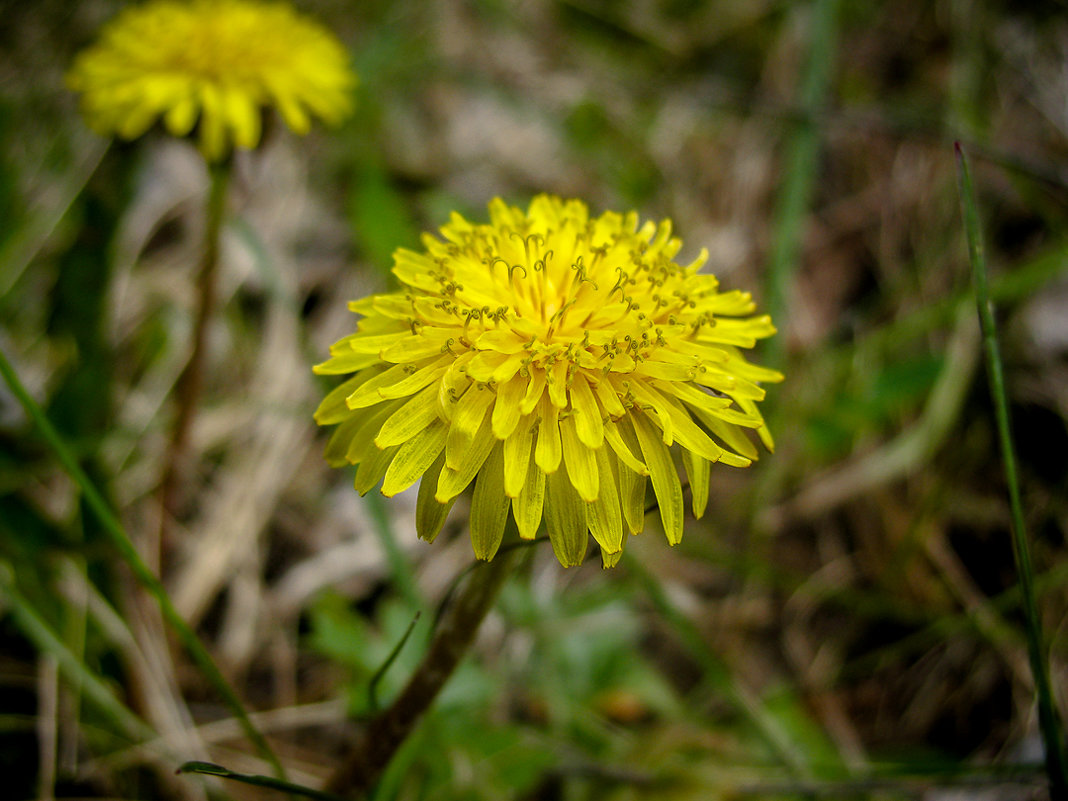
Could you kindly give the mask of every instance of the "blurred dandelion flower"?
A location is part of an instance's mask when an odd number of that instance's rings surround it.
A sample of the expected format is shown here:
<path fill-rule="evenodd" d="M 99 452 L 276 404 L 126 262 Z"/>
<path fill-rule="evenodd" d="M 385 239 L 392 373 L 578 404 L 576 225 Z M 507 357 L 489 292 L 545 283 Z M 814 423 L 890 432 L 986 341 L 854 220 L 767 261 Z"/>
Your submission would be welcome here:
<path fill-rule="evenodd" d="M 758 453 L 743 429 L 754 429 L 770 450 L 773 442 L 756 405 L 766 394 L 757 382 L 782 380 L 779 372 L 749 363 L 740 352 L 776 332 L 768 316 L 755 316 L 749 292 L 720 292 L 716 277 L 698 272 L 708 253 L 684 267 L 673 260 L 682 243 L 671 235 L 670 221 L 640 223 L 637 214 L 607 212 L 593 219 L 583 202 L 539 195 L 525 212 L 496 199 L 489 204 L 490 224 L 474 224 L 455 213 L 438 238 L 424 234 L 425 252 L 398 249 L 393 270 L 405 289 L 352 302 L 349 308 L 362 316 L 356 331 L 333 345 L 330 359 L 314 368 L 318 374 L 356 374 L 327 395 L 315 415 L 320 425 L 338 424 L 326 450 L 331 464 L 357 463 L 355 489 L 364 494 L 384 479 L 381 492 L 390 497 L 422 479 L 417 504 L 418 535 L 432 541 L 456 497 L 474 480 L 470 532 L 476 557 L 489 561 L 499 548 L 510 509 L 522 538 L 534 538 L 543 518 L 557 558 L 565 567 L 581 563 L 592 533 L 607 567 L 619 561 L 625 533 L 643 529 L 646 480 L 651 479 L 667 540 L 678 544 L 683 533 L 683 488 L 669 447 L 676 442 L 691 488 L 695 516 L 706 509 L 711 462 L 747 467 Z"/>
<path fill-rule="evenodd" d="M 250 150 L 260 142 L 262 110 L 274 106 L 290 128 L 299 134 L 307 133 L 312 115 L 337 125 L 351 109 L 351 91 L 356 81 L 343 46 L 331 33 L 285 4 L 237 0 L 157 0 L 125 9 L 103 29 L 98 42 L 78 55 L 67 77 L 70 88 L 82 94 L 82 109 L 90 125 L 101 134 L 131 139 L 140 136 L 160 118 L 168 131 L 179 138 L 198 128 L 199 148 L 210 162 L 227 156 L 233 146 Z"/>

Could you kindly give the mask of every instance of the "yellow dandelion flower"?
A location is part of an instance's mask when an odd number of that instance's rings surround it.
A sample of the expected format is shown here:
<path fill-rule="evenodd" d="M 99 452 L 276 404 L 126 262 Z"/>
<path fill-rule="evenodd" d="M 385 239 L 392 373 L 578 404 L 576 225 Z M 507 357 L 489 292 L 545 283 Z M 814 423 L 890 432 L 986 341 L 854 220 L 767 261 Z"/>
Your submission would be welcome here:
<path fill-rule="evenodd" d="M 783 379 L 779 372 L 749 363 L 740 350 L 776 332 L 768 316 L 756 316 L 749 292 L 721 292 L 716 277 L 698 272 L 708 253 L 684 267 L 673 260 L 681 246 L 668 221 L 639 223 L 638 213 L 591 215 L 585 203 L 542 195 L 525 212 L 496 199 L 489 204 L 490 224 L 473 224 L 456 213 L 441 230 L 442 239 L 424 234 L 425 252 L 398 249 L 393 270 L 405 289 L 352 302 L 349 308 L 362 316 L 356 331 L 331 347 L 331 358 L 314 369 L 319 374 L 356 374 L 327 395 L 315 415 L 319 425 L 338 425 L 326 449 L 329 462 L 357 464 L 356 489 L 364 494 L 382 481 L 381 491 L 389 497 L 421 480 L 417 506 L 417 533 L 432 541 L 457 496 L 474 481 L 469 531 L 477 558 L 491 560 L 500 545 L 510 511 L 522 538 L 534 538 L 543 519 L 554 550 L 563 566 L 580 564 L 592 534 L 608 567 L 618 562 L 627 531 L 636 534 L 644 527 L 646 482 L 650 479 L 668 542 L 679 543 L 683 530 L 683 489 L 670 447 L 676 443 L 691 489 L 694 515 L 704 514 L 712 462 L 747 467 L 758 453 L 744 430 L 753 429 L 770 450 L 773 442 L 757 406 L 765 393 L 758 383 Z"/>
<path fill-rule="evenodd" d="M 102 134 L 131 139 L 142 135 L 159 119 L 174 136 L 185 137 L 198 127 L 199 146 L 206 158 L 214 162 L 228 154 L 232 147 L 252 149 L 261 141 L 261 115 L 265 108 L 276 108 L 287 125 L 300 135 L 308 132 L 312 116 L 337 125 L 350 112 L 355 76 L 349 69 L 347 52 L 332 34 L 283 3 L 267 3 L 250 0 L 157 0 L 125 9 L 103 29 L 98 42 L 78 55 L 68 75 L 68 86 L 82 94 L 82 108 L 89 125 Z"/>

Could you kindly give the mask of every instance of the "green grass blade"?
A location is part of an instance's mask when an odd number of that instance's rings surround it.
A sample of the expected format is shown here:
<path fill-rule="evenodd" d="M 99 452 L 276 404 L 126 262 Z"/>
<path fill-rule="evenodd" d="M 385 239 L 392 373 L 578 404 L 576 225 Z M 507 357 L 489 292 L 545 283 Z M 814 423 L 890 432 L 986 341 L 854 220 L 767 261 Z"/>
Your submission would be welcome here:
<path fill-rule="evenodd" d="M 164 617 L 192 659 L 226 703 L 239 722 L 246 736 L 279 777 L 284 777 L 284 769 L 264 737 L 253 725 L 243 704 L 195 633 L 174 606 L 162 583 L 144 562 L 118 519 L 80 466 L 70 450 L 35 400 L 31 397 L 5 354 L 0 350 L 0 373 L 68 474 L 79 487 L 86 502 L 99 520 L 111 543 L 136 578 L 157 602 Z"/>
<path fill-rule="evenodd" d="M 318 801 L 354 801 L 336 795 L 275 778 L 261 775 L 236 773 L 222 766 L 213 763 L 197 761 L 185 762 L 178 770 L 178 773 L 192 773 L 219 777 L 255 786 L 264 787 L 286 793 L 292 796 L 301 796 L 314 799 Z"/>
<path fill-rule="evenodd" d="M 118 700 L 105 683 L 92 672 L 66 645 L 28 599 L 16 587 L 13 570 L 8 563 L 0 563 L 0 589 L 16 625 L 41 653 L 51 655 L 56 661 L 60 670 L 74 686 L 102 712 L 114 722 L 124 735 L 137 743 L 156 738 L 154 730 Z"/>
<path fill-rule="evenodd" d="M 775 215 L 773 242 L 768 271 L 766 306 L 774 322 L 782 329 L 788 321 L 787 290 L 796 265 L 803 224 L 817 174 L 821 137 L 818 126 L 819 112 L 826 99 L 836 48 L 838 21 L 838 0 L 814 0 L 810 12 L 811 30 L 807 65 L 800 93 L 801 113 L 794 124 L 783 169 L 784 179 Z M 782 365 L 784 350 L 783 337 L 775 337 L 765 344 L 766 363 L 775 366 Z"/>
<path fill-rule="evenodd" d="M 1008 401 L 995 318 L 989 294 L 985 255 L 969 162 L 959 143 L 955 145 L 963 217 L 970 258 L 989 380 L 1011 509 L 1013 549 L 1016 560 L 1027 629 L 1027 640 L 1037 699 L 1040 726 L 1045 746 L 1052 801 L 1065 801 L 1068 797 L 1068 753 L 1065 748 L 1064 730 L 1056 708 L 1051 689 L 1048 664 L 1035 596 L 1033 565 L 1022 505 L 1008 406 Z"/>

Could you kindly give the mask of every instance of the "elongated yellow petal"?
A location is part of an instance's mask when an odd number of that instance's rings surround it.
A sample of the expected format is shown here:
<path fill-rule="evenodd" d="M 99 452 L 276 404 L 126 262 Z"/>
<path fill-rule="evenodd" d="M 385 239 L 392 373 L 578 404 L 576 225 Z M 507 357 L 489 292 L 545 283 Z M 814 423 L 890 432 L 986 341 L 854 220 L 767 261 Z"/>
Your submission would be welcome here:
<path fill-rule="evenodd" d="M 512 498 L 517 498 L 526 481 L 527 472 L 531 464 L 531 449 L 533 442 L 533 421 L 529 418 L 521 420 L 516 428 L 504 442 L 504 484 L 505 494 Z"/>
<path fill-rule="evenodd" d="M 349 417 L 350 411 L 345 401 L 346 397 L 353 392 L 364 382 L 370 379 L 378 371 L 366 370 L 349 379 L 330 392 L 320 404 L 314 415 L 314 419 L 318 425 L 329 425 L 342 422 Z"/>
<path fill-rule="evenodd" d="M 567 408 L 567 378 L 568 362 L 562 360 L 544 371 L 546 378 L 548 395 L 553 405 L 560 409 Z"/>
<path fill-rule="evenodd" d="M 438 458 L 444 449 L 448 426 L 443 420 L 435 419 L 418 433 L 400 446 L 384 476 L 381 494 L 390 497 L 408 488 L 416 482 Z"/>
<path fill-rule="evenodd" d="M 582 499 L 588 502 L 596 500 L 598 496 L 599 481 L 597 463 L 594 450 L 582 443 L 578 436 L 574 415 L 568 415 L 559 420 L 559 424 L 563 457 L 572 484 Z"/>
<path fill-rule="evenodd" d="M 475 385 L 471 387 L 456 406 L 449 430 L 446 446 L 446 468 L 450 470 L 459 470 L 468 458 L 469 452 L 473 446 L 475 437 L 483 426 L 483 423 L 491 418 L 490 404 L 495 400 L 495 393 Z"/>
<path fill-rule="evenodd" d="M 553 473 L 558 469 L 562 455 L 558 417 L 559 409 L 545 398 L 541 404 L 540 424 L 537 433 L 537 438 L 535 448 L 535 461 L 539 468 L 547 474 Z"/>
<path fill-rule="evenodd" d="M 432 385 L 425 388 L 409 400 L 402 403 L 399 407 L 383 424 L 374 441 L 379 448 L 401 444 L 409 440 L 432 423 L 439 420 L 437 400 L 437 387 Z"/>
<path fill-rule="evenodd" d="M 492 421 L 494 437 L 502 440 L 508 437 L 516 427 L 521 417 L 520 406 L 521 399 L 526 389 L 527 382 L 520 376 L 516 376 L 509 381 L 498 387 L 494 404 Z"/>
<path fill-rule="evenodd" d="M 326 361 L 314 366 L 313 373 L 320 375 L 336 375 L 349 373 L 378 365 L 379 361 L 377 356 L 372 354 L 358 354 L 346 348 Z"/>
<path fill-rule="evenodd" d="M 435 496 L 439 502 L 443 503 L 453 498 L 466 488 L 484 463 L 490 451 L 497 441 L 492 435 L 490 419 L 490 415 L 486 414 L 480 427 L 465 454 L 464 459 L 455 471 L 447 466 L 441 471 Z M 449 449 L 446 443 L 446 454 Z"/>
<path fill-rule="evenodd" d="M 646 462 L 650 470 L 650 477 L 657 500 L 665 534 L 670 544 L 675 545 L 681 541 L 683 530 L 683 522 L 682 493 L 679 479 L 667 447 L 663 444 L 652 423 L 643 414 L 635 414 L 630 419 Z"/>
<path fill-rule="evenodd" d="M 714 435 L 739 455 L 751 461 L 758 459 L 759 455 L 756 447 L 746 434 L 744 429 L 725 421 L 717 415 L 697 409 L 694 413 L 703 425 Z M 728 459 L 724 458 L 724 461 L 729 463 Z"/>
<path fill-rule="evenodd" d="M 520 407 L 521 413 L 525 415 L 531 413 L 537 406 L 543 395 L 546 382 L 545 373 L 542 369 L 530 375 L 528 386 Z"/>
<path fill-rule="evenodd" d="M 581 375 L 575 375 L 573 380 L 571 391 L 571 401 L 575 416 L 576 430 L 580 440 L 589 448 L 600 448 L 603 443 L 603 433 L 602 412 L 585 376 Z"/>
<path fill-rule="evenodd" d="M 444 363 L 439 359 L 413 371 L 408 365 L 396 365 L 373 377 L 348 396 L 346 400 L 349 409 L 353 410 L 375 405 L 388 397 L 382 391 L 390 390 L 392 398 L 413 394 L 438 379 L 446 370 Z"/>
<path fill-rule="evenodd" d="M 589 505 L 588 522 L 590 532 L 603 552 L 613 553 L 622 549 L 623 531 L 622 513 L 618 491 L 616 473 L 620 468 L 615 457 L 608 448 L 602 448 L 596 451 L 596 466 L 601 477 L 599 495 L 596 501 Z"/>
<path fill-rule="evenodd" d="M 520 535 L 523 539 L 534 539 L 540 526 L 544 504 L 546 481 L 546 475 L 531 463 L 526 471 L 525 483 L 522 489 L 512 502 L 513 515 Z"/>
<path fill-rule="evenodd" d="M 329 464 L 334 467 L 339 467 L 350 463 L 346 456 L 354 434 L 364 422 L 363 418 L 351 417 L 342 422 L 332 434 L 325 450 L 324 457 Z"/>
<path fill-rule="evenodd" d="M 428 542 L 433 542 L 439 533 L 455 501 L 455 497 L 443 503 L 435 499 L 435 489 L 444 466 L 444 456 L 442 452 L 424 474 L 420 483 L 417 499 L 416 514 L 416 530 L 419 537 Z"/>
<path fill-rule="evenodd" d="M 551 543 L 556 557 L 564 567 L 579 566 L 584 559 L 588 544 L 587 505 L 578 495 L 566 474 L 565 469 L 546 476 L 544 516 Z"/>
<path fill-rule="evenodd" d="M 620 399 L 620 395 L 616 387 L 610 378 L 602 376 L 595 384 L 593 388 L 596 396 L 607 413 L 614 418 L 618 418 L 624 416 L 627 412 Z"/>
<path fill-rule="evenodd" d="M 628 468 L 641 476 L 646 476 L 650 473 L 648 467 L 635 456 L 630 446 L 624 442 L 620 430 L 615 423 L 607 422 L 604 427 L 605 440 L 615 453 L 618 459 Z"/>
<path fill-rule="evenodd" d="M 399 449 L 399 445 L 382 450 L 377 450 L 359 463 L 354 484 L 356 491 L 363 495 L 375 487 L 383 478 L 394 457 Z"/>
<path fill-rule="evenodd" d="M 384 403 L 366 414 L 354 417 L 360 424 L 354 429 L 348 444 L 345 457 L 350 463 L 357 464 L 378 454 L 381 450 L 374 445 L 374 439 L 381 426 L 385 421 L 400 405 L 402 401 L 393 401 L 388 403 Z"/>
<path fill-rule="evenodd" d="M 478 474 L 472 499 L 470 526 L 471 541 L 476 558 L 485 561 L 492 560 L 501 543 L 511 500 L 504 494 L 503 477 L 503 445 L 497 442 Z"/>
<path fill-rule="evenodd" d="M 708 501 L 710 465 L 709 461 L 683 448 L 682 453 L 682 460 L 689 482 L 692 498 L 692 508 L 695 518 L 702 518 Z"/>
<path fill-rule="evenodd" d="M 647 479 L 627 469 L 618 470 L 617 478 L 624 523 L 631 534 L 639 534 L 644 528 Z"/>

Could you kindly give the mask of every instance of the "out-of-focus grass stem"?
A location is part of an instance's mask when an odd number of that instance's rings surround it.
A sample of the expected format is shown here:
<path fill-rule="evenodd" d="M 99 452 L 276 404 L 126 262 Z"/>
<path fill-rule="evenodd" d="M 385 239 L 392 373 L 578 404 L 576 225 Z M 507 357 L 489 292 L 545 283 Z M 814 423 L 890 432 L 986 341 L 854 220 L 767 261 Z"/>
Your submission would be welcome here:
<path fill-rule="evenodd" d="M 783 170 L 784 178 L 777 205 L 767 280 L 766 307 L 773 320 L 782 329 L 788 321 L 787 292 L 796 266 L 802 231 L 802 226 L 809 203 L 818 168 L 821 137 L 819 112 L 825 103 L 836 50 L 839 0 L 813 0 L 810 11 L 810 29 L 808 59 L 800 93 L 800 108 L 802 112 L 793 124 Z M 766 361 L 770 366 L 781 366 L 784 358 L 784 338 L 780 336 L 770 340 L 765 347 Z"/>
<path fill-rule="evenodd" d="M 117 517 L 78 463 L 73 454 L 35 400 L 31 397 L 4 353 L 0 350 L 0 374 L 20 403 L 28 416 L 33 421 L 67 473 L 78 486 L 87 504 L 96 516 L 111 543 L 138 581 L 157 602 L 164 617 L 190 656 L 226 703 L 240 723 L 245 734 L 264 760 L 268 762 L 279 777 L 285 779 L 284 772 L 280 762 L 261 733 L 253 725 L 241 701 L 193 630 L 176 609 L 161 581 L 145 563 Z"/>
<path fill-rule="evenodd" d="M 189 448 L 189 437 L 204 382 L 208 328 L 215 311 L 220 240 L 232 167 L 231 159 L 209 165 L 210 183 L 202 260 L 197 278 L 197 302 L 190 357 L 177 383 L 177 411 L 160 487 L 164 531 L 169 514 L 174 514 L 179 504 L 179 491 L 183 481 L 188 476 Z"/>
<path fill-rule="evenodd" d="M 60 670 L 75 687 L 115 723 L 123 734 L 136 742 L 152 740 L 155 736 L 154 731 L 115 697 L 105 684 L 83 664 L 82 660 L 69 648 L 17 587 L 11 565 L 0 562 L 0 585 L 11 615 L 21 631 L 41 653 L 52 655 Z"/>
<path fill-rule="evenodd" d="M 1068 801 L 1068 753 L 1065 749 L 1064 730 L 1053 699 L 1047 657 L 1035 595 L 1033 563 L 1022 505 L 1008 406 L 1008 401 L 995 318 L 989 295 L 985 254 L 969 162 L 959 143 L 955 145 L 963 217 L 971 265 L 988 375 L 1010 503 L 1012 538 L 1026 623 L 1028 647 L 1036 692 L 1040 726 L 1045 746 L 1045 759 L 1049 776 L 1051 801 Z"/>

